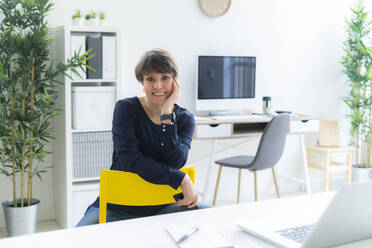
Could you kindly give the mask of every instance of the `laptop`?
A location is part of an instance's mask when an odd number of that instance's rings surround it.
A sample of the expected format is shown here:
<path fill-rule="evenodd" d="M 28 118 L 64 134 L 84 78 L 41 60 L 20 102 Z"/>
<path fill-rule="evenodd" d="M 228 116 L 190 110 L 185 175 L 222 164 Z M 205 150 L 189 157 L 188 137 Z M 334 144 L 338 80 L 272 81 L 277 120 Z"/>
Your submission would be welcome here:
<path fill-rule="evenodd" d="M 339 191 L 335 195 L 319 219 L 312 224 L 310 218 L 304 218 L 299 225 L 289 227 L 287 221 L 279 221 L 277 224 L 274 218 L 265 218 L 254 221 L 237 223 L 238 227 L 254 236 L 264 240 L 273 244 L 277 247 L 290 248 L 319 248 L 335 246 L 353 242 L 369 238 L 372 238 L 372 182 L 357 183 L 346 185 Z"/>

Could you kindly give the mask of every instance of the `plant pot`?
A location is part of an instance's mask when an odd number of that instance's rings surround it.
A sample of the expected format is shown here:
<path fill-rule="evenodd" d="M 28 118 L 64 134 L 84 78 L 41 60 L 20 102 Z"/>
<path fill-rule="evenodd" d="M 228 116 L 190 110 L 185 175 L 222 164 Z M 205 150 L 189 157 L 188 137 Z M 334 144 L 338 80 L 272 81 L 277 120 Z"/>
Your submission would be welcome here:
<path fill-rule="evenodd" d="M 75 18 L 73 19 L 72 20 L 72 24 L 75 25 L 81 25 L 83 21 L 83 18 Z"/>
<path fill-rule="evenodd" d="M 36 199 L 32 199 L 32 205 L 23 207 L 13 207 L 13 199 L 2 203 L 3 208 L 4 212 L 7 229 L 8 235 L 9 237 L 22 235 L 35 233 L 37 226 L 38 214 L 40 203 L 40 201 Z M 17 200 L 18 205 L 20 205 L 20 199 Z M 24 203 L 27 203 L 26 199 Z"/>
<path fill-rule="evenodd" d="M 96 26 L 97 24 L 97 19 L 95 18 L 91 18 L 93 19 L 89 19 L 87 20 L 86 18 L 85 23 L 85 24 L 89 26 Z"/>
<path fill-rule="evenodd" d="M 105 19 L 99 19 L 98 22 L 99 27 L 100 26 L 104 26 L 106 22 Z"/>
<path fill-rule="evenodd" d="M 358 168 L 357 166 L 353 165 L 352 172 L 352 178 L 353 182 L 362 182 L 371 181 L 372 179 L 372 168 Z"/>

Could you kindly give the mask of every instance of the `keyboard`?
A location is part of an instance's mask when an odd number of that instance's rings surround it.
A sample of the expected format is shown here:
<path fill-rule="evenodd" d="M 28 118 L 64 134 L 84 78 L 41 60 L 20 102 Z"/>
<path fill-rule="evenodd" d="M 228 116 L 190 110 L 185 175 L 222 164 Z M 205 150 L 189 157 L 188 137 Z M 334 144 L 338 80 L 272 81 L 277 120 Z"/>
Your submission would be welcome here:
<path fill-rule="evenodd" d="M 290 228 L 277 231 L 275 232 L 289 239 L 299 243 L 302 244 L 307 237 L 311 231 L 314 225 L 315 224 L 309 224 L 311 225 L 307 225 Z"/>

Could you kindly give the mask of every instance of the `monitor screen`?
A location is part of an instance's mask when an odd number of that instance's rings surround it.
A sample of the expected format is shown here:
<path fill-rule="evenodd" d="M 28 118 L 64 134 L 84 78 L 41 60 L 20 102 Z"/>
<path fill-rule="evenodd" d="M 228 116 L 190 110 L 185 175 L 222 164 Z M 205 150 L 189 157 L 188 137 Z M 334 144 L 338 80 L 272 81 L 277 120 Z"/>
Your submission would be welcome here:
<path fill-rule="evenodd" d="M 230 99 L 255 98 L 255 79 L 256 57 L 218 56 L 198 56 L 198 99 L 202 100 L 205 99 Z"/>

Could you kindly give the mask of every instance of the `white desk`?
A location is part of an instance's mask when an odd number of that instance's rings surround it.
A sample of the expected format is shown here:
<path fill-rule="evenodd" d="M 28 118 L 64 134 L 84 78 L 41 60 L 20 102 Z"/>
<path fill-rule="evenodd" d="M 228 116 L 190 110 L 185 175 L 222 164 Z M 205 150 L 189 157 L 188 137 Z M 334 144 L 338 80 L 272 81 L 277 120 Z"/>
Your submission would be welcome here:
<path fill-rule="evenodd" d="M 196 125 L 193 139 L 206 139 L 212 141 L 212 147 L 210 153 L 208 167 L 204 183 L 204 187 L 201 193 L 205 202 L 209 202 L 209 198 L 210 192 L 207 190 L 210 185 L 210 172 L 214 163 L 215 149 L 215 145 L 217 140 L 229 138 L 239 138 L 256 137 L 261 135 L 266 125 L 271 119 L 273 117 L 266 115 L 241 115 L 243 116 L 201 117 L 195 117 L 195 121 Z M 278 175 L 282 177 L 296 182 L 305 185 L 307 193 L 310 194 L 311 190 L 306 153 L 306 148 L 304 138 L 304 133 L 309 132 L 317 132 L 319 128 L 319 118 L 312 116 L 299 114 L 291 115 L 288 133 L 293 134 L 298 136 L 301 144 L 302 161 L 304 172 L 304 180 L 299 178 L 284 174 L 279 172 Z"/>
<path fill-rule="evenodd" d="M 0 247 L 24 248 L 25 247 L 52 248 L 83 247 L 101 248 L 130 247 L 147 247 L 151 248 L 162 247 L 167 247 L 172 248 L 176 246 L 168 234 L 164 229 L 168 226 L 173 226 L 177 223 L 188 225 L 208 224 L 213 226 L 227 239 L 237 248 L 245 247 L 254 248 L 272 248 L 274 247 L 242 231 L 236 227 L 235 223 L 245 220 L 252 220 L 264 217 L 280 217 L 288 221 L 295 218 L 300 218 L 306 215 L 310 215 L 319 216 L 333 196 L 333 193 L 322 193 L 264 201 L 199 210 L 150 217 L 84 227 L 68 229 L 12 238 L 0 239 Z M 372 239 L 356 243 L 340 246 L 340 248 L 368 248 L 372 247 Z"/>

